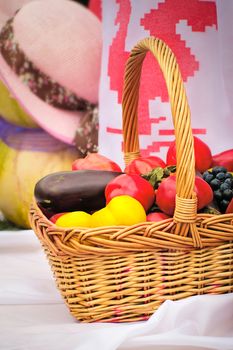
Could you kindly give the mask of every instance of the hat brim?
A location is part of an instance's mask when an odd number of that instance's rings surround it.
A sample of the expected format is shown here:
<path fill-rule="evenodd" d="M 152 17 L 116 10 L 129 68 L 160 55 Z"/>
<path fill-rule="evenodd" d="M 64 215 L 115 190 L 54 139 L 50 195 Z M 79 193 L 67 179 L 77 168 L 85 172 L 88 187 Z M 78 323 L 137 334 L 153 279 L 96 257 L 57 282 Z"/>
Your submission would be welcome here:
<path fill-rule="evenodd" d="M 75 133 L 77 128 L 80 126 L 80 121 L 83 116 L 84 112 L 73 112 L 55 108 L 46 103 L 31 92 L 29 88 L 22 83 L 18 77 L 12 70 L 8 65 L 0 53 L 0 74 L 3 82 L 9 90 L 13 97 L 19 102 L 21 106 L 27 114 L 31 116 L 34 121 L 43 129 L 56 138 L 68 144 L 74 144 Z"/>

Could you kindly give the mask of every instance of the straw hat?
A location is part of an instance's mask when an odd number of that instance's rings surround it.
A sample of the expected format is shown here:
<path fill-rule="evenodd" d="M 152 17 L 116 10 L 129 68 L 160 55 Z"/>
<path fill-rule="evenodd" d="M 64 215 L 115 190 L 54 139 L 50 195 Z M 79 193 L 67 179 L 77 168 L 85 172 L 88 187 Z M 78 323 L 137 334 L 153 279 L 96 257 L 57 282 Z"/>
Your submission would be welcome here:
<path fill-rule="evenodd" d="M 6 22 L 9 17 L 13 16 L 16 11 L 17 10 L 27 3 L 33 0 L 0 0 L 0 28 Z M 95 13 L 94 10 L 93 12 Z M 47 0 L 43 0 L 45 1 Z M 90 6 L 89 7 L 90 9 Z"/>
<path fill-rule="evenodd" d="M 13 96 L 39 126 L 60 140 L 69 144 L 74 143 L 76 130 L 83 137 L 87 137 L 91 133 L 93 118 L 89 116 L 98 102 L 98 91 L 100 72 L 102 41 L 101 24 L 97 17 L 84 6 L 69 0 L 36 0 L 26 4 L 10 19 L 3 26 L 0 35 L 0 77 Z"/>

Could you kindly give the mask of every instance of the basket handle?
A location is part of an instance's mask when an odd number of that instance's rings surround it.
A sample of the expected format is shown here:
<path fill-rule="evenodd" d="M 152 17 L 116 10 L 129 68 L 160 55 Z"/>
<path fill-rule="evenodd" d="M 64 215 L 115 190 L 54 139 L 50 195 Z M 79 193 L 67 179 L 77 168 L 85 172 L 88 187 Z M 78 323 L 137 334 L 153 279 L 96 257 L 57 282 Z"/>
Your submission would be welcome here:
<path fill-rule="evenodd" d="M 181 75 L 175 56 L 169 47 L 160 39 L 153 37 L 149 37 L 140 41 L 132 50 L 127 62 L 125 70 L 123 96 L 122 104 L 123 118 L 123 125 L 124 157 L 126 165 L 131 159 L 140 158 L 138 127 L 138 118 L 137 114 L 139 95 L 139 89 L 142 64 L 148 50 L 155 56 L 164 76 L 167 86 L 175 132 L 176 144 L 177 170 L 176 173 L 176 209 L 174 215 L 174 220 L 179 224 L 175 233 L 183 235 L 187 235 L 189 230 L 190 224 L 195 225 L 197 209 L 197 199 L 194 191 L 195 171 L 195 164 L 193 140 L 191 125 L 190 111 Z"/>

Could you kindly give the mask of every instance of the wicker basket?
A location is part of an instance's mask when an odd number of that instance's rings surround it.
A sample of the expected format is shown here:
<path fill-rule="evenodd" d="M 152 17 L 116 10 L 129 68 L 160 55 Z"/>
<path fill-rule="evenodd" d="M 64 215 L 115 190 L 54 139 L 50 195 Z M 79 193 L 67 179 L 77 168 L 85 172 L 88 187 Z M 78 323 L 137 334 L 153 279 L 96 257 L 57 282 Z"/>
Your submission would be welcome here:
<path fill-rule="evenodd" d="M 80 321 L 91 322 L 124 322 L 146 320 L 166 299 L 175 300 L 199 294 L 219 294 L 233 292 L 233 214 L 216 215 L 197 213 L 196 195 L 193 191 L 195 175 L 193 141 L 190 118 L 190 112 L 179 68 L 173 53 L 165 43 L 157 38 L 150 37 L 141 41 L 133 48 L 126 67 L 123 100 L 123 129 L 125 162 L 140 156 L 137 123 L 137 109 L 139 94 L 140 75 L 143 61 L 148 51 L 152 52 L 159 64 L 167 84 L 175 131 L 177 151 L 177 185 L 176 206 L 174 217 L 157 223 L 147 222 L 128 227 L 74 228 L 60 228 L 51 223 L 34 203 L 30 211 L 30 219 L 32 227 L 43 245 L 56 280 L 57 285 L 72 315 Z"/>

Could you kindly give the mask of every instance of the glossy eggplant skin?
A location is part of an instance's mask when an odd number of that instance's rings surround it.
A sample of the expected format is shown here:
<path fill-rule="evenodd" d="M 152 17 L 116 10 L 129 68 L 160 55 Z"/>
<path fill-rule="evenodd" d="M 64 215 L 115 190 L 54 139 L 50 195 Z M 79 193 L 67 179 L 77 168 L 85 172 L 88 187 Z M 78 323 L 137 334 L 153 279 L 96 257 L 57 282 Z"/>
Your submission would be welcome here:
<path fill-rule="evenodd" d="M 104 191 L 107 184 L 116 177 L 122 174 L 121 172 L 106 171 L 98 170 L 79 170 L 75 171 L 63 171 L 50 174 L 42 178 L 35 184 L 34 195 L 37 204 L 45 214 L 47 216 L 57 213 L 75 211 L 81 210 L 90 213 L 96 210 L 103 208 L 106 204 Z"/>

